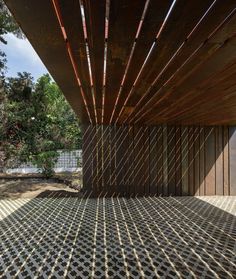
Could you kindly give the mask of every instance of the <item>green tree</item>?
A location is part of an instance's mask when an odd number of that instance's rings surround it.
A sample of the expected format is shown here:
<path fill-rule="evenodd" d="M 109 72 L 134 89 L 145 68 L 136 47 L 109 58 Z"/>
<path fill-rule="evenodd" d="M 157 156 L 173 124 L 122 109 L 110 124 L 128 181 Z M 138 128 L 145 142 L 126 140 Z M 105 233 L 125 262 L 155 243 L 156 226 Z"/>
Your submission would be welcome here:
<path fill-rule="evenodd" d="M 44 108 L 48 123 L 50 123 L 50 127 L 53 127 L 53 137 L 57 143 L 57 148 L 66 149 L 74 149 L 81 148 L 81 131 L 79 122 L 77 117 L 66 100 L 61 91 L 55 82 L 53 82 L 48 74 L 46 74 L 38 79 L 36 86 L 35 91 L 43 92 L 44 97 Z M 42 96 L 42 94 L 39 95 Z"/>
<path fill-rule="evenodd" d="M 7 62 L 5 53 L 0 50 L 0 171 L 5 167 L 13 166 L 17 163 L 26 162 L 30 160 L 40 168 L 42 169 L 45 175 L 49 176 L 58 157 L 57 149 L 72 149 L 81 147 L 81 134 L 78 120 L 63 96 L 56 83 L 52 81 L 49 75 L 44 75 L 34 84 L 32 76 L 28 73 L 19 73 L 17 77 L 13 78 L 5 79 L 6 62 Z M 0 0 L 0 44 L 7 44 L 4 34 L 12 33 L 19 38 L 24 38 L 23 34 L 5 4 L 3 0 Z"/>
<path fill-rule="evenodd" d="M 77 118 L 58 87 L 55 82 L 53 82 L 48 74 L 41 76 L 35 84 L 30 73 L 19 73 L 16 78 L 10 78 L 4 83 L 3 100 L 3 104 L 2 127 L 0 131 L 0 136 L 1 144 L 5 157 L 4 166 L 9 167 L 15 165 L 17 161 L 19 163 L 31 161 L 38 167 L 41 168 L 46 176 L 51 176 L 53 167 L 58 157 L 57 149 L 66 149 L 68 150 L 81 147 L 81 135 L 80 126 Z"/>
<path fill-rule="evenodd" d="M 25 157 L 24 155 L 25 143 L 28 137 L 27 130 L 28 121 L 28 117 L 31 113 L 32 108 L 30 107 L 31 87 L 32 81 L 32 77 L 27 73 L 22 73 L 16 78 L 11 78 L 4 81 L 2 91 L 2 100 L 1 104 L 2 108 L 1 118 L 0 133 L 1 149 L 4 153 L 5 162 L 4 164 L 6 167 L 9 166 L 17 161 L 19 156 L 23 162 Z"/>
<path fill-rule="evenodd" d="M 7 44 L 7 42 L 5 38 L 4 39 L 4 35 L 8 33 L 12 33 L 18 37 L 19 38 L 24 38 L 24 36 L 21 30 L 18 25 L 15 21 L 8 9 L 3 0 L 0 0 L 0 43 Z M 0 50 L 0 76 L 3 76 L 4 72 L 6 68 L 6 56 L 4 52 Z M 1 83 L 0 85 L 1 87 Z"/>
<path fill-rule="evenodd" d="M 7 43 L 3 37 L 2 35 L 9 33 L 13 33 L 15 35 L 20 38 L 24 38 L 24 35 L 21 30 L 19 26 L 16 22 L 15 20 L 8 9 L 3 0 L 0 0 L 0 41 L 4 43 Z"/>

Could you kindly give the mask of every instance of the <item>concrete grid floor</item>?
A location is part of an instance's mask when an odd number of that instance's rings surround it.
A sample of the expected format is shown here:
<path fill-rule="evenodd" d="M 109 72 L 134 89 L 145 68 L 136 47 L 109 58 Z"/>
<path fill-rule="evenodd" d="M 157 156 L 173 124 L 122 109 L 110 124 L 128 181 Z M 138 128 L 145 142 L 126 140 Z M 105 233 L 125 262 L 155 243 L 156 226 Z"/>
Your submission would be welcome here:
<path fill-rule="evenodd" d="M 0 278 L 236 278 L 236 197 L 171 197 L 165 198 L 155 197 L 126 199 L 122 198 L 105 198 L 93 199 L 72 197 L 58 193 L 53 193 L 47 198 L 0 200 Z"/>

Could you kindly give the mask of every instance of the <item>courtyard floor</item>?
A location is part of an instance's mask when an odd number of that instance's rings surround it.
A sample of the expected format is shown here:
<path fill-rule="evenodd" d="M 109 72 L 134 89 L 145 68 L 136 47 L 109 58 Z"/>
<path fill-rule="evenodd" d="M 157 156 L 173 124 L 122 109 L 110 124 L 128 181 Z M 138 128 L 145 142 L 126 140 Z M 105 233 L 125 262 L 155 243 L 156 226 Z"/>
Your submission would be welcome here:
<path fill-rule="evenodd" d="M 236 197 L 171 197 L 165 198 L 155 197 L 124 199 L 126 198 L 103 198 L 95 199 L 76 197 L 70 192 L 52 192 L 46 197 L 11 199 L 0 199 L 0 278 L 236 278 Z"/>

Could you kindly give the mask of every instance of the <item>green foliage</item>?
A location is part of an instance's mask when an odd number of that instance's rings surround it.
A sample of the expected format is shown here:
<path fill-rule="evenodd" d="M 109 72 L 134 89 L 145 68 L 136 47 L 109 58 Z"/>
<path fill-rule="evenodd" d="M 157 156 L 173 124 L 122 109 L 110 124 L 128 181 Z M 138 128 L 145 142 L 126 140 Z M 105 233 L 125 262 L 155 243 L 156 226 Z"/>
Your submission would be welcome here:
<path fill-rule="evenodd" d="M 72 149 L 81 147 L 81 134 L 78 120 L 63 96 L 56 83 L 52 81 L 49 75 L 41 76 L 35 84 L 31 75 L 25 72 L 19 73 L 17 77 L 6 79 L 4 77 L 7 62 L 5 53 L 0 50 L 0 171 L 6 168 L 25 162 L 32 161 L 37 167 L 42 169 L 43 173 L 48 177 L 53 173 L 53 169 L 58 157 L 56 150 L 61 149 Z M 0 0 L 0 43 L 7 44 L 4 35 L 11 32 L 19 38 L 24 38 L 24 36 L 11 14 L 2 0 Z"/>
<path fill-rule="evenodd" d="M 5 81 L 2 96 L 3 101 L 2 118 L 0 126 L 0 135 L 1 147 L 5 155 L 5 166 L 9 167 L 16 164 L 16 162 L 22 163 L 23 162 L 32 161 L 37 167 L 42 169 L 44 174 L 48 177 L 53 173 L 53 168 L 57 160 L 58 156 L 56 149 L 65 149 L 69 150 L 81 147 L 81 135 L 80 126 L 77 118 L 64 97 L 57 85 L 53 82 L 48 74 L 41 76 L 35 84 L 30 74 L 24 72 L 18 74 L 17 78 L 11 78 Z"/>
<path fill-rule="evenodd" d="M 38 168 L 42 170 L 42 174 L 47 178 L 51 177 L 54 173 L 54 171 L 53 169 L 57 160 L 59 156 L 58 152 L 56 151 L 46 151 L 42 152 L 33 156 L 32 157 L 32 163 L 36 165 Z"/>
<path fill-rule="evenodd" d="M 5 4 L 3 0 L 0 0 L 0 42 L 4 43 L 5 44 L 7 43 L 3 36 L 3 35 L 8 33 L 12 33 L 18 37 L 21 38 L 25 37 L 24 36 L 19 26 L 16 22 Z"/>
<path fill-rule="evenodd" d="M 12 78 L 7 81 L 4 81 L 3 84 L 1 96 L 2 100 L 1 105 L 0 138 L 1 144 L 0 148 L 4 153 L 5 163 L 3 164 L 7 167 L 11 165 L 15 162 L 14 158 L 21 156 L 23 162 L 24 161 L 26 148 L 24 143 L 27 138 L 27 117 L 29 114 L 31 109 L 30 105 L 30 87 L 26 85 L 33 81 L 30 75 L 26 73 L 22 73 L 24 74 L 19 74 L 19 78 Z"/>
<path fill-rule="evenodd" d="M 19 38 L 24 38 L 24 36 L 21 30 L 18 25 L 15 21 L 5 4 L 3 0 L 0 0 L 0 43 L 7 44 L 7 42 L 4 37 L 4 35 L 8 33 L 12 33 L 18 37 Z M 4 72 L 6 68 L 6 57 L 5 53 L 0 50 L 0 76 L 3 76 Z"/>

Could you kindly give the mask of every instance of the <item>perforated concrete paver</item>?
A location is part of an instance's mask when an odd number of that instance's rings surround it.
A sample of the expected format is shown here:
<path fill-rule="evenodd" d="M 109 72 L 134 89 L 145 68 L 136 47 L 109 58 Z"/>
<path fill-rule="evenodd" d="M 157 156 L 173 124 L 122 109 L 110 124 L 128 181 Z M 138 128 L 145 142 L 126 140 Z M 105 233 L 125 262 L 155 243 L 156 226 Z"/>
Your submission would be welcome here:
<path fill-rule="evenodd" d="M 236 197 L 170 197 L 166 198 L 156 197 L 127 199 L 123 198 L 104 198 L 94 199 L 63 196 L 55 193 L 47 198 L 0 200 L 0 278 L 236 278 Z"/>

